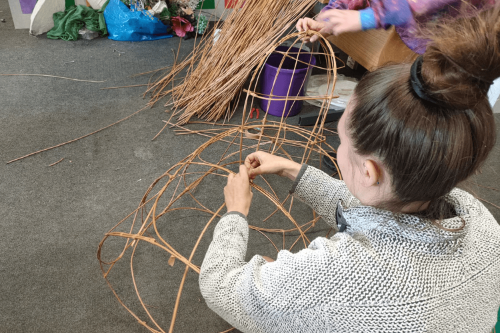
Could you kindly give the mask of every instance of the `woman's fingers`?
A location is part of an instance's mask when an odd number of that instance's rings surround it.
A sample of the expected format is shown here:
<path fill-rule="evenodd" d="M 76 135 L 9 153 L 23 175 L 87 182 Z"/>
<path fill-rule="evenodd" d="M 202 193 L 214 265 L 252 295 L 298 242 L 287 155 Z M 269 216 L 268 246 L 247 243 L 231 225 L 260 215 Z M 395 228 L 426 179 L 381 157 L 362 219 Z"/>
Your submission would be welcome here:
<path fill-rule="evenodd" d="M 320 22 L 329 23 L 337 22 L 345 17 L 347 12 L 354 12 L 349 10 L 344 10 L 330 9 L 332 10 L 328 10 L 321 13 L 317 16 L 317 20 Z M 358 11 L 353 11 L 356 12 Z"/>
<path fill-rule="evenodd" d="M 244 164 L 249 170 L 252 166 L 253 161 L 254 163 L 254 158 L 251 156 L 254 154 L 250 154 L 252 155 L 248 155 L 245 159 Z"/>
<path fill-rule="evenodd" d="M 255 179 L 258 175 L 267 174 L 271 174 L 273 173 L 278 174 L 282 171 L 281 169 L 283 164 L 284 158 L 272 155 L 268 153 L 262 151 L 258 151 L 247 156 L 245 160 L 245 167 L 247 168 L 250 179 Z"/>
<path fill-rule="evenodd" d="M 319 31 L 320 30 L 323 28 L 324 28 L 325 24 L 324 22 L 321 22 L 314 20 L 311 19 L 311 20 L 308 25 L 309 30 Z"/>
<path fill-rule="evenodd" d="M 240 165 L 239 172 L 238 174 L 229 174 L 227 184 L 224 189 L 224 193 L 226 206 L 228 211 L 236 211 L 241 213 L 245 215 L 248 215 L 249 210 L 253 196 L 250 185 L 249 180 L 248 170 L 244 165 Z"/>
<path fill-rule="evenodd" d="M 302 19 L 299 19 L 298 23 L 297 23 L 296 27 L 299 32 L 308 30 L 308 19 L 306 18 Z"/>
<path fill-rule="evenodd" d="M 305 19 L 299 19 L 297 23 L 296 24 L 296 30 L 300 32 L 301 31 L 303 31 L 302 24 L 304 20 Z"/>
<path fill-rule="evenodd" d="M 327 35 L 332 33 L 328 32 L 328 27 L 327 25 L 328 19 L 314 20 L 310 18 L 304 18 L 297 21 L 296 28 L 299 32 L 311 30 L 313 31 L 317 31 L 323 34 L 326 32 Z M 309 37 L 305 37 L 301 39 L 304 42 L 313 42 L 319 39 L 318 35 L 313 35 Z"/>
<path fill-rule="evenodd" d="M 299 32 L 304 31 L 311 30 L 318 31 L 324 27 L 324 23 L 323 22 L 319 22 L 310 18 L 302 18 L 304 19 L 299 19 L 299 20 L 296 25 L 296 28 Z"/>
<path fill-rule="evenodd" d="M 319 36 L 318 35 L 314 35 L 310 37 L 310 42 L 314 42 L 318 40 L 319 38 Z M 321 29 L 319 32 L 322 33 Z"/>
<path fill-rule="evenodd" d="M 234 178 L 234 174 L 230 173 L 228 176 L 227 183 L 228 186 L 232 181 Z"/>
<path fill-rule="evenodd" d="M 237 176 L 241 177 L 244 184 L 245 180 L 246 182 L 249 188 L 249 182 L 248 184 L 249 177 L 248 170 L 244 165 L 240 165 L 239 168 L 239 172 Z"/>
<path fill-rule="evenodd" d="M 324 27 L 318 32 L 325 38 L 332 34 L 332 32 L 331 28 L 327 27 Z M 319 39 L 319 36 L 317 35 L 313 35 L 312 37 L 311 35 L 310 41 L 313 42 Z"/>
<path fill-rule="evenodd" d="M 261 170 L 260 166 L 256 167 L 252 167 L 252 168 L 248 170 L 248 177 L 251 179 L 255 179 L 258 175 L 262 174 L 262 170 Z"/>
<path fill-rule="evenodd" d="M 249 155 L 245 158 L 244 165 L 249 169 L 253 167 L 257 167 L 260 163 L 260 162 L 256 154 L 254 153 Z"/>
<path fill-rule="evenodd" d="M 260 167 L 262 163 L 258 156 L 259 152 L 258 152 L 248 155 L 245 159 L 245 166 L 248 172 L 248 175 L 250 179 L 254 179 L 259 175 L 261 174 L 261 170 Z"/>
<path fill-rule="evenodd" d="M 331 9 L 319 14 L 317 19 L 322 22 L 324 22 L 327 28 L 327 32 L 332 34 L 337 35 L 347 32 L 353 32 L 362 30 L 361 20 L 359 11 L 353 10 L 339 10 Z"/>
<path fill-rule="evenodd" d="M 259 167 L 261 164 L 259 160 L 257 159 L 255 159 L 251 164 L 252 167 L 255 168 Z"/>

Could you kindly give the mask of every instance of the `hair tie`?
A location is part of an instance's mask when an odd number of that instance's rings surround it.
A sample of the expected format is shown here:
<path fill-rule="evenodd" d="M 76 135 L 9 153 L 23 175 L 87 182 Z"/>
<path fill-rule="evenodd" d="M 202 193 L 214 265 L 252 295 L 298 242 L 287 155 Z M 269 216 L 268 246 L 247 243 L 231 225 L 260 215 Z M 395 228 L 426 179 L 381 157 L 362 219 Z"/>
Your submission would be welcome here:
<path fill-rule="evenodd" d="M 411 79 L 410 79 L 413 90 L 419 98 L 420 98 L 431 103 L 442 107 L 449 108 L 450 106 L 443 102 L 436 99 L 429 95 L 429 94 L 423 81 L 421 73 L 421 69 L 423 60 L 423 56 L 420 54 L 414 62 L 411 67 Z"/>

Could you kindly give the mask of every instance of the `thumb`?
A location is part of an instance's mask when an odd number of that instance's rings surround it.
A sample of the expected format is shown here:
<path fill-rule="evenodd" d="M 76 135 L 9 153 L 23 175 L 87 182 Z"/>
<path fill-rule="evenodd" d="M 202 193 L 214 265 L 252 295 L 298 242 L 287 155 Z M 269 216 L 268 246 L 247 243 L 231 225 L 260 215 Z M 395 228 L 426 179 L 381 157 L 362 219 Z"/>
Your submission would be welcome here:
<path fill-rule="evenodd" d="M 322 36 L 325 38 L 331 34 L 331 32 L 329 28 L 325 26 L 326 27 L 324 27 L 318 31 L 321 35 Z M 313 42 L 319 39 L 321 37 L 317 35 L 313 35 L 311 38 L 311 42 Z"/>
<path fill-rule="evenodd" d="M 234 179 L 234 175 L 233 173 L 229 173 L 227 179 L 227 184 L 228 186 L 233 179 Z"/>
<path fill-rule="evenodd" d="M 310 42 L 314 42 L 318 40 L 319 39 L 318 35 L 315 34 L 310 37 Z"/>
<path fill-rule="evenodd" d="M 241 175 L 244 179 L 248 180 L 249 178 L 249 173 L 247 167 L 244 165 L 240 165 L 239 167 L 239 171 L 240 177 Z"/>

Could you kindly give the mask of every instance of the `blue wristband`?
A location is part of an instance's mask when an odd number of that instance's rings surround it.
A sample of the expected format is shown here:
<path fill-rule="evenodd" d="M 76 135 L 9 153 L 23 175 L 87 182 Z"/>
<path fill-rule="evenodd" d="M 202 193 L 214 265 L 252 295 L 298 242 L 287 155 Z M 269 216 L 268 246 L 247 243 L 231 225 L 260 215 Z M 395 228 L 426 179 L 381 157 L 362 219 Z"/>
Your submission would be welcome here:
<path fill-rule="evenodd" d="M 365 30 L 374 29 L 377 27 L 377 23 L 375 17 L 374 12 L 372 8 L 368 8 L 360 10 L 359 9 L 360 14 L 360 18 L 362 30 Z"/>

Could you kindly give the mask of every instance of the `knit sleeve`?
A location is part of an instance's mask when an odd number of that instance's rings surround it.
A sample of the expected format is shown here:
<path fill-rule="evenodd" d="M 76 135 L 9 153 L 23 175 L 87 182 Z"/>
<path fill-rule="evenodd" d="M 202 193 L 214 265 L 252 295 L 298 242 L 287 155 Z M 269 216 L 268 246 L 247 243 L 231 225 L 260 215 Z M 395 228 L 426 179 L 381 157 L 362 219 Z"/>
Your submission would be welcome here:
<path fill-rule="evenodd" d="M 256 255 L 248 262 L 244 261 L 247 248 L 248 234 L 248 226 L 245 216 L 232 213 L 223 216 L 214 230 L 214 236 L 201 267 L 199 282 L 201 292 L 209 308 L 236 328 L 244 332 L 268 332 L 272 331 L 293 332 L 286 328 L 277 329 L 276 325 L 289 325 L 288 319 L 296 317 L 297 313 L 302 313 L 311 307 L 318 299 L 318 290 L 310 287 L 317 283 L 318 278 L 324 279 L 329 274 L 335 270 L 333 266 L 325 269 L 325 262 L 332 260 L 331 250 L 334 245 L 325 246 L 325 242 L 334 244 L 329 240 L 319 238 L 312 242 L 309 247 L 293 254 L 285 250 L 280 251 L 275 262 L 267 262 L 261 255 Z"/>
<path fill-rule="evenodd" d="M 336 227 L 336 210 L 339 199 L 342 200 L 343 205 L 347 208 L 351 206 L 359 204 L 359 201 L 351 194 L 343 181 L 335 179 L 331 177 L 322 171 L 311 166 L 303 164 L 301 169 L 290 191 L 293 195 L 311 207 L 330 225 Z"/>
<path fill-rule="evenodd" d="M 248 226 L 246 218 L 242 215 L 235 213 L 227 213 L 221 218 L 214 231 L 213 239 L 208 249 L 201 267 L 199 279 L 200 290 L 208 306 L 227 321 L 237 327 L 242 328 L 238 323 L 240 320 L 238 311 L 232 311 L 239 305 L 238 296 L 235 289 L 244 281 L 244 269 L 248 238 Z M 253 263 L 256 268 L 264 264 L 264 258 L 254 258 Z"/>

